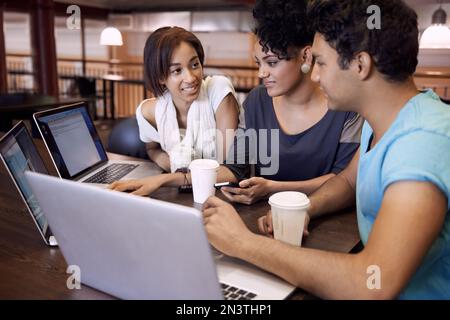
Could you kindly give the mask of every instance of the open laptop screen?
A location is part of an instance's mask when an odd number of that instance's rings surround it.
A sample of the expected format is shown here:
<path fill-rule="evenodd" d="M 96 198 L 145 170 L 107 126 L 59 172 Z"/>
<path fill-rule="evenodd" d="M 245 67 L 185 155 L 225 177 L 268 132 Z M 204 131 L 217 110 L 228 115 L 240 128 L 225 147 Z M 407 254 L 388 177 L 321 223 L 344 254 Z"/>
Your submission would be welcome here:
<path fill-rule="evenodd" d="M 17 187 L 43 237 L 48 240 L 51 233 L 48 227 L 47 221 L 26 179 L 24 174 L 26 170 L 47 174 L 49 174 L 23 122 L 20 122 L 0 140 L 0 155 L 15 184 Z"/>
<path fill-rule="evenodd" d="M 84 104 L 84 103 L 59 108 L 35 114 L 35 119 L 60 174 L 62 178 L 70 179 L 74 179 L 84 174 L 94 167 L 107 161 L 107 156 L 93 123 Z"/>

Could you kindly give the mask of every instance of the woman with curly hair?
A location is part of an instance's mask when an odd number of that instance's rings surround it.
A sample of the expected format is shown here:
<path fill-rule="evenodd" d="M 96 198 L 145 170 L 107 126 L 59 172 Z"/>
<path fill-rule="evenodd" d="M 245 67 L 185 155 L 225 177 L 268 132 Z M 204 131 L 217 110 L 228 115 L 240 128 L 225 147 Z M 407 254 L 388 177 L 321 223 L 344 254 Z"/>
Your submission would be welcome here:
<path fill-rule="evenodd" d="M 263 85 L 252 90 L 244 103 L 246 132 L 238 134 L 234 144 L 235 152 L 228 160 L 225 166 L 232 181 L 240 181 L 239 188 L 225 187 L 221 189 L 224 195 L 232 201 L 250 204 L 275 192 L 290 190 L 295 190 L 309 194 L 319 188 L 322 184 L 345 168 L 359 146 L 360 132 L 362 120 L 356 113 L 332 111 L 327 109 L 327 98 L 319 86 L 312 81 L 310 73 L 314 62 L 311 51 L 314 33 L 310 30 L 306 14 L 306 0 L 257 0 L 253 12 L 256 24 L 255 33 L 258 39 L 254 46 L 254 56 Z M 255 132 L 258 141 L 252 140 L 250 144 L 257 143 L 257 147 L 242 148 L 250 136 L 249 130 Z M 255 164 L 255 177 L 247 179 L 250 174 L 250 163 Z M 264 144 L 270 150 L 260 150 Z M 274 163 L 278 165 L 273 171 Z"/>

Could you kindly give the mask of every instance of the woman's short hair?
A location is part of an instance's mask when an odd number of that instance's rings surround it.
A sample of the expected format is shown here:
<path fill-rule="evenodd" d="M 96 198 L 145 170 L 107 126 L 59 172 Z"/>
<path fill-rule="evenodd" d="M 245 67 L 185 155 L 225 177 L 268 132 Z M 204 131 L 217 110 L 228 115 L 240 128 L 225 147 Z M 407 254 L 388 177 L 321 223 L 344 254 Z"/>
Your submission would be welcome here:
<path fill-rule="evenodd" d="M 290 59 L 292 54 L 289 49 L 299 49 L 312 44 L 314 36 L 307 17 L 307 0 L 257 0 L 253 10 L 253 16 L 255 20 L 255 27 L 254 32 L 259 39 L 259 42 L 265 52 L 271 51 L 281 59 Z"/>
<path fill-rule="evenodd" d="M 183 41 L 191 45 L 196 51 L 202 67 L 204 63 L 204 50 L 200 41 L 194 34 L 180 27 L 162 27 L 153 32 L 147 39 L 144 49 L 144 78 L 146 88 L 152 92 L 157 97 L 163 95 L 166 89 L 164 85 L 159 83 L 169 77 L 171 59 L 174 51 Z"/>

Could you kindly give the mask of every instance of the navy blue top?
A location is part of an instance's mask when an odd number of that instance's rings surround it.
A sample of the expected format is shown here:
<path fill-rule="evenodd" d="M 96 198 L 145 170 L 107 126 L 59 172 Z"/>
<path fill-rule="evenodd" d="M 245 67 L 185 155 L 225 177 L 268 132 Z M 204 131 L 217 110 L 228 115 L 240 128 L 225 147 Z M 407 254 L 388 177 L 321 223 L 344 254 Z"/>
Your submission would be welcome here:
<path fill-rule="evenodd" d="M 268 179 L 282 181 L 300 181 L 314 178 L 331 173 L 337 174 L 345 168 L 359 146 L 360 136 L 363 120 L 358 114 L 351 112 L 328 111 L 321 120 L 308 129 L 296 135 L 289 135 L 283 132 L 276 117 L 272 99 L 262 85 L 251 91 L 244 103 L 245 122 L 237 132 L 233 146 L 230 151 L 225 165 L 232 171 L 239 181 L 250 176 L 250 163 L 255 165 L 255 175 L 264 177 Z"/>

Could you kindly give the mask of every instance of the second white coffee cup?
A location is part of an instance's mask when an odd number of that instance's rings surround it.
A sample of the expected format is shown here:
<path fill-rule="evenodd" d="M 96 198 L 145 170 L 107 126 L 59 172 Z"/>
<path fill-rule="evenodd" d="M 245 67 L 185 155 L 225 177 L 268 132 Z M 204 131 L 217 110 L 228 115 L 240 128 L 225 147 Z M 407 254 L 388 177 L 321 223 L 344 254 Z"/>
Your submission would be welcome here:
<path fill-rule="evenodd" d="M 273 195 L 269 198 L 269 203 L 271 206 L 273 230 L 275 239 L 279 240 L 292 245 L 301 246 L 304 226 L 305 219 L 307 211 L 310 205 L 310 202 L 308 198 L 304 193 L 288 191 L 286 192 L 280 192 Z"/>
<path fill-rule="evenodd" d="M 197 159 L 190 163 L 189 167 L 191 174 L 192 185 L 194 202 L 201 204 L 205 202 L 208 197 L 215 194 L 215 189 L 214 184 L 216 183 L 218 168 L 219 170 L 219 164 L 216 160 L 204 159 Z"/>

